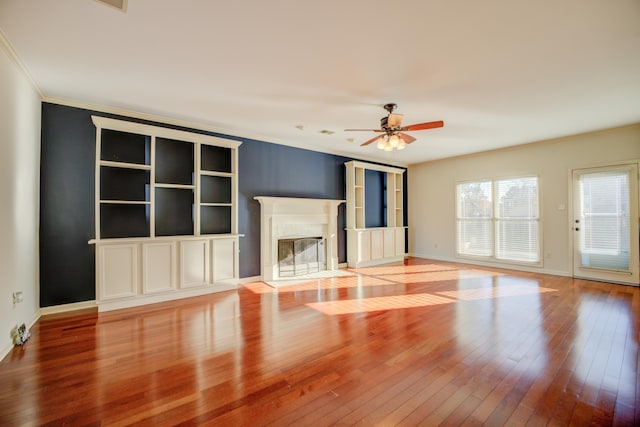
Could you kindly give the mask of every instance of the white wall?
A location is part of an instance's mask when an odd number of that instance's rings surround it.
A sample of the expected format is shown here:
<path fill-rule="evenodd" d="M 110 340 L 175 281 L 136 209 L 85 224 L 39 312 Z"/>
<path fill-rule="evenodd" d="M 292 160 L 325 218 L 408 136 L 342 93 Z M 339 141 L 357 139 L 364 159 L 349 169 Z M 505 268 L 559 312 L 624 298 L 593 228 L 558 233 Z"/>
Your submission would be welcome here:
<path fill-rule="evenodd" d="M 478 179 L 527 175 L 539 175 L 541 216 L 543 228 L 543 267 L 528 270 L 563 275 L 572 275 L 572 264 L 570 235 L 570 211 L 569 176 L 572 169 L 601 165 L 605 163 L 629 160 L 636 161 L 640 159 L 640 125 L 635 125 L 521 146 L 469 156 L 424 163 L 410 166 L 408 172 L 409 253 L 415 256 L 443 260 L 469 262 L 469 260 L 457 259 L 455 253 L 455 187 L 458 182 Z M 521 268 L 512 266 L 502 265 L 509 268 Z M 566 207 L 563 211 L 561 205 Z"/>
<path fill-rule="evenodd" d="M 39 94 L 10 54 L 4 39 L 0 33 L 0 107 L 0 358 L 4 357 L 11 348 L 10 330 L 17 324 L 25 322 L 29 326 L 37 319 L 39 312 L 38 248 L 39 208 L 39 176 L 41 105 Z M 14 291 L 23 291 L 25 301 L 14 306 L 12 296 Z"/>

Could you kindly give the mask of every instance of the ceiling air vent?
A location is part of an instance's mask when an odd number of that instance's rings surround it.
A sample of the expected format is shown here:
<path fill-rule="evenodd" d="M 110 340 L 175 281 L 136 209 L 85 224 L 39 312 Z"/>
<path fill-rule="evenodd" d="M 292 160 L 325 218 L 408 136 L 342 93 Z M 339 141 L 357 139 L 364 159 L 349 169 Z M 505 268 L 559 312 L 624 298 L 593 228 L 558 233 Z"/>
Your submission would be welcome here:
<path fill-rule="evenodd" d="M 126 12 L 127 6 L 127 0 L 95 0 L 97 1 L 104 4 L 108 5 L 124 12 Z"/>

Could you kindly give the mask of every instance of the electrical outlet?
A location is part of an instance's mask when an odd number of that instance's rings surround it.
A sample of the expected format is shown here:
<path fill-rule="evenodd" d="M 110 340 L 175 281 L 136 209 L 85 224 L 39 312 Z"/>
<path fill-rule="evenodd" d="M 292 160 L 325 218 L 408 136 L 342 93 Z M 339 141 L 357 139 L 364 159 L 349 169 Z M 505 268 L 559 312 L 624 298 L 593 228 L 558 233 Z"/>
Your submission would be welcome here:
<path fill-rule="evenodd" d="M 22 303 L 23 301 L 23 293 L 22 291 L 18 291 L 13 293 L 13 303 L 15 304 Z"/>

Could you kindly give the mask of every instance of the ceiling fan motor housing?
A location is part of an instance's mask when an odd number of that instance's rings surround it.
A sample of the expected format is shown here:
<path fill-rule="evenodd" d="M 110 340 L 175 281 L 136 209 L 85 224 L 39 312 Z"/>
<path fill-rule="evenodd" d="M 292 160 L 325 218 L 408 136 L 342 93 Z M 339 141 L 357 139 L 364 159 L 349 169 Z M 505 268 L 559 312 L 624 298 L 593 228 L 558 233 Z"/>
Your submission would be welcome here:
<path fill-rule="evenodd" d="M 384 116 L 386 117 L 382 117 L 380 121 L 382 129 L 387 130 L 388 126 L 388 116 Z"/>
<path fill-rule="evenodd" d="M 381 118 L 381 128 L 384 130 L 388 131 L 390 130 L 389 125 L 389 115 L 393 113 L 393 112 L 397 106 L 395 103 L 389 103 L 385 105 L 384 104 L 384 109 L 390 114 L 386 116 Z"/>

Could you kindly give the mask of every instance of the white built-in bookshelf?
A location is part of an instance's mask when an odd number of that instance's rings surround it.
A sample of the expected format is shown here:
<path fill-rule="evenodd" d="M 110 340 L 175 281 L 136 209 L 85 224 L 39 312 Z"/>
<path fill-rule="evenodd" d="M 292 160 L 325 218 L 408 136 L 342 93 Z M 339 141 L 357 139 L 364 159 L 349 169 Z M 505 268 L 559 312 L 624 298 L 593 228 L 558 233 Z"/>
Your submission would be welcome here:
<path fill-rule="evenodd" d="M 96 301 L 101 311 L 203 294 L 237 287 L 238 277 L 237 184 L 237 152 L 240 142 L 196 133 L 102 117 L 92 116 L 96 130 L 95 197 L 95 238 L 89 242 L 96 245 Z"/>
<path fill-rule="evenodd" d="M 403 179 L 404 169 L 390 167 L 357 161 L 345 162 L 346 174 L 346 184 L 347 206 L 346 212 L 347 232 L 347 259 L 349 267 L 363 267 L 404 260 L 405 251 L 405 240 Z M 385 174 L 386 190 L 386 224 L 382 227 L 366 227 L 366 182 L 365 178 L 367 170 L 377 171 Z"/>

